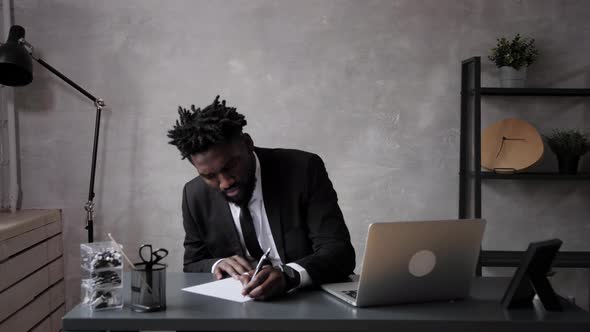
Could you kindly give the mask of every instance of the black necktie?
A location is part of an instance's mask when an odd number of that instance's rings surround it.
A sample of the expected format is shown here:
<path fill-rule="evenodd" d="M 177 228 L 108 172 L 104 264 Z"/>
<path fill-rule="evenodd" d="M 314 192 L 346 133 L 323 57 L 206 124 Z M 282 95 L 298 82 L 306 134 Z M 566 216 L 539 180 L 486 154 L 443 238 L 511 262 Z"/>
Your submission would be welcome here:
<path fill-rule="evenodd" d="M 246 247 L 251 256 L 257 260 L 261 258 L 263 254 L 262 250 L 257 239 L 256 233 L 253 224 L 253 220 L 249 209 L 247 204 L 243 204 L 245 205 L 241 207 L 239 220 Z"/>

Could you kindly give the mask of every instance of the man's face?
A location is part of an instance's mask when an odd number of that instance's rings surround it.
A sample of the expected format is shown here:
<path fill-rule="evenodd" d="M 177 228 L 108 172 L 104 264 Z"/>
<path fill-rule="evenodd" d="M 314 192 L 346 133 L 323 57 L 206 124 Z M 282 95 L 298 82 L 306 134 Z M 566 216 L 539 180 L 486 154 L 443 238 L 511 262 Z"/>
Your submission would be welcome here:
<path fill-rule="evenodd" d="M 213 188 L 218 188 L 228 201 L 238 204 L 246 203 L 250 200 L 255 186 L 255 160 L 252 152 L 253 146 L 249 136 L 244 135 L 228 143 L 218 144 L 203 152 L 190 156 L 191 161 L 207 185 Z"/>

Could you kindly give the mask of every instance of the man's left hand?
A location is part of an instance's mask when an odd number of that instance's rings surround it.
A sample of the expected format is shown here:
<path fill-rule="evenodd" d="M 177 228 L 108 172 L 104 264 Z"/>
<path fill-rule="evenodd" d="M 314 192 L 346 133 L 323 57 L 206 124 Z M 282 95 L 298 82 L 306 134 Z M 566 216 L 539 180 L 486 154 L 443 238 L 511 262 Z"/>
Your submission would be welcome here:
<path fill-rule="evenodd" d="M 266 300 L 285 293 L 287 284 L 283 272 L 271 266 L 267 265 L 261 269 L 257 275 L 253 278 L 252 277 L 254 270 L 240 276 L 240 280 L 244 287 L 242 293 L 243 297 L 247 295 L 256 300 Z"/>

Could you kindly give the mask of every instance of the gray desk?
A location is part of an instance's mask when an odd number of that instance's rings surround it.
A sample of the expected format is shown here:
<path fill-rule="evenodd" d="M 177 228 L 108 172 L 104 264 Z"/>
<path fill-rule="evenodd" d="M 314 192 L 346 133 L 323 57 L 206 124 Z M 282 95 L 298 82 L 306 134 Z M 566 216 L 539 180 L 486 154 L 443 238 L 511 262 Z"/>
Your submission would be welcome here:
<path fill-rule="evenodd" d="M 155 313 L 134 313 L 127 306 L 120 310 L 91 312 L 78 305 L 63 317 L 63 331 L 130 330 L 163 330 L 232 331 L 404 331 L 475 331 L 479 332 L 494 331 L 590 331 L 590 314 L 569 303 L 565 312 L 546 312 L 538 305 L 533 309 L 506 311 L 501 308 L 499 301 L 509 281 L 507 278 L 481 278 L 475 280 L 472 291 L 472 297 L 463 301 L 404 305 L 369 308 L 355 308 L 321 291 L 302 291 L 272 302 L 256 302 L 237 303 L 180 291 L 184 287 L 214 280 L 210 274 L 199 274 L 169 273 L 167 277 L 167 311 Z"/>

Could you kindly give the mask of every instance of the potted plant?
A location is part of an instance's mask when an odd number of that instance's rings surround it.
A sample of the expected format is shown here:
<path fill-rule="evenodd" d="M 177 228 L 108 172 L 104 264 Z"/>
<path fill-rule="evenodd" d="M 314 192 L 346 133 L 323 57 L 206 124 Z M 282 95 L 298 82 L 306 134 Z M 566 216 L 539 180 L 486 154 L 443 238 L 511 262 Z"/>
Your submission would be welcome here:
<path fill-rule="evenodd" d="M 550 148 L 555 154 L 557 156 L 559 168 L 559 173 L 564 174 L 576 174 L 578 169 L 578 165 L 580 157 L 590 150 L 590 135 L 586 134 L 574 129 L 556 129 L 549 135 L 544 135 L 545 138 Z"/>
<path fill-rule="evenodd" d="M 491 55 L 488 56 L 488 59 L 495 63 L 500 72 L 500 86 L 509 88 L 518 87 L 524 87 L 524 83 L 526 79 L 526 68 L 530 65 L 537 59 L 539 53 L 534 44 L 535 40 L 531 38 L 522 37 L 518 34 L 510 41 L 503 37 L 497 39 L 497 46 L 491 49 Z"/>

